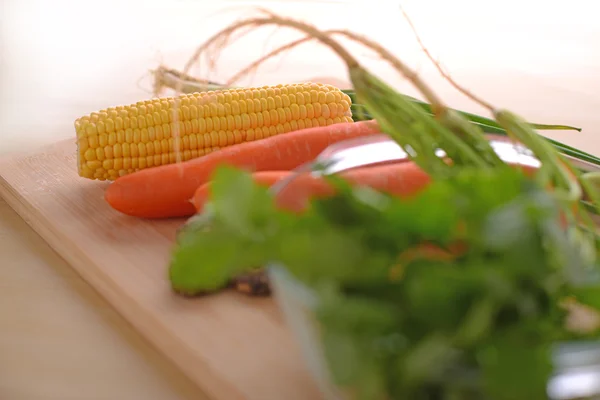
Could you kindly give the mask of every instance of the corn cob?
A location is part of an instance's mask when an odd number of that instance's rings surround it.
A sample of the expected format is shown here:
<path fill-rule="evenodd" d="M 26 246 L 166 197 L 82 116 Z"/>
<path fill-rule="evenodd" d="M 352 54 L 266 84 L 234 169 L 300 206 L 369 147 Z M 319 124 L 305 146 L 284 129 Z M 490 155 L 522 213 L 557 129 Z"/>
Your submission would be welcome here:
<path fill-rule="evenodd" d="M 105 109 L 80 118 L 75 121 L 78 151 L 78 172 L 81 177 L 100 180 L 113 180 L 121 176 L 143 169 L 176 162 L 178 153 L 184 161 L 205 155 L 226 146 L 260 139 L 300 129 L 352 121 L 351 98 L 334 86 L 314 83 L 295 84 L 220 90 L 187 94 L 176 97 L 156 98 L 130 105 Z"/>

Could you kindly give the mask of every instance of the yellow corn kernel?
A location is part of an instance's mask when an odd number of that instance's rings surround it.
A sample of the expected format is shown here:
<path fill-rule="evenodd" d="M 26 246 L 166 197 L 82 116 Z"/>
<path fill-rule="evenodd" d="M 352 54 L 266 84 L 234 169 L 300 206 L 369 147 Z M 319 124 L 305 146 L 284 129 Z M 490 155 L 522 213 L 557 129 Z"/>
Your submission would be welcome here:
<path fill-rule="evenodd" d="M 183 161 L 199 157 L 228 146 L 307 128 L 351 121 L 351 98 L 338 89 L 330 85 L 311 83 L 294 84 L 222 90 L 181 95 L 177 97 L 157 98 L 101 110 L 79 118 L 74 123 L 78 148 L 78 172 L 80 176 L 91 179 L 112 180 L 138 170 L 176 162 L 178 155 Z"/>

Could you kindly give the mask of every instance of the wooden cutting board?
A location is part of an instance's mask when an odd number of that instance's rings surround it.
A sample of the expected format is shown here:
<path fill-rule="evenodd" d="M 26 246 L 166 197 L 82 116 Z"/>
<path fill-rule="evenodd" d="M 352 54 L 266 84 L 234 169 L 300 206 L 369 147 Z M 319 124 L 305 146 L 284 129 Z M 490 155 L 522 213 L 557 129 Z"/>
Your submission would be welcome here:
<path fill-rule="evenodd" d="M 104 201 L 103 194 L 109 183 L 86 180 L 76 174 L 75 143 L 69 139 L 33 153 L 0 160 L 0 194 L 72 267 L 143 335 L 215 400 L 311 400 L 320 398 L 316 386 L 310 377 L 297 347 L 273 300 L 249 298 L 232 291 L 197 299 L 184 299 L 171 292 L 167 278 L 167 266 L 176 231 L 185 220 L 142 220 L 123 215 L 111 209 Z"/>

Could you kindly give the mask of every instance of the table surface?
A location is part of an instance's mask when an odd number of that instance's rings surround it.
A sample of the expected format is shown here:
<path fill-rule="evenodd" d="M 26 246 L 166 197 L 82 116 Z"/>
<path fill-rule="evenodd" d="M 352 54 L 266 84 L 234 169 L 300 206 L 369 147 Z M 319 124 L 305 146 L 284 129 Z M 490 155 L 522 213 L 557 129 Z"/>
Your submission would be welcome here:
<path fill-rule="evenodd" d="M 0 10 L 0 153 L 6 155 L 74 136 L 72 124 L 76 117 L 109 106 L 134 102 L 152 96 L 148 71 L 161 64 L 180 69 L 200 42 L 241 15 L 240 1 L 224 1 L 218 6 L 187 0 L 170 1 L 131 0 L 117 4 L 117 0 L 89 1 L 2 0 Z M 205 399 L 203 394 L 149 346 L 0 199 L 0 398 L 14 400 Z M 583 133 L 555 132 L 548 135 L 600 155 L 600 93 L 600 26 L 596 22 L 595 2 L 575 0 L 566 7 L 539 1 L 521 2 L 505 0 L 500 9 L 471 0 L 440 1 L 423 0 L 404 3 L 428 47 L 440 59 L 456 79 L 499 106 L 508 107 L 536 122 L 574 124 L 583 128 Z M 374 0 L 368 10 L 357 1 L 261 1 L 244 1 L 304 19 L 324 28 L 347 28 L 372 37 L 404 59 L 424 76 L 451 106 L 470 111 L 482 111 L 440 79 L 420 51 L 394 2 Z M 321 47 L 305 45 L 281 59 L 267 65 L 244 84 L 264 84 L 336 77 L 333 82 L 347 82 L 345 70 L 337 59 Z M 218 71 L 196 68 L 192 72 L 213 79 L 227 79 L 245 63 L 265 53 L 266 49 L 296 37 L 291 31 L 264 29 L 222 56 Z M 353 48 L 362 61 L 405 93 L 416 95 L 414 89 L 364 49 Z"/>

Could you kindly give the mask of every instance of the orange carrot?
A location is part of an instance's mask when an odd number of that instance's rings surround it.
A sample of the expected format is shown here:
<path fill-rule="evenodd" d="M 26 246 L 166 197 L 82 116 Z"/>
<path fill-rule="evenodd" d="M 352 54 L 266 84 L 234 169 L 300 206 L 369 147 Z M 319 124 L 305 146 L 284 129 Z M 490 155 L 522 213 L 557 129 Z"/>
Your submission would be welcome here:
<path fill-rule="evenodd" d="M 293 171 L 260 171 L 252 174 L 252 179 L 256 184 L 269 187 L 281 180 L 293 175 Z M 210 196 L 210 192 L 211 182 L 207 182 L 201 186 L 196 190 L 192 199 L 192 202 L 198 213 L 202 211 L 206 202 Z"/>
<path fill-rule="evenodd" d="M 405 161 L 357 168 L 338 174 L 351 184 L 367 186 L 379 191 L 404 198 L 416 195 L 428 186 L 431 180 L 428 174 L 412 161 Z M 279 207 L 297 212 L 303 211 L 311 199 L 335 195 L 334 187 L 323 178 L 304 173 L 297 176 L 276 195 L 276 201 Z M 508 163 L 515 168 L 520 168 L 527 175 L 533 174 L 537 169 L 530 166 Z"/>
<path fill-rule="evenodd" d="M 284 179 L 290 179 L 290 185 L 285 187 L 277 197 L 279 203 L 283 197 L 284 206 L 295 200 L 288 199 L 288 196 L 298 196 L 297 200 L 303 202 L 309 200 L 304 196 L 325 195 L 333 193 L 327 183 L 321 178 L 311 176 L 307 174 L 297 174 L 292 171 L 260 171 L 252 174 L 253 181 L 259 185 L 269 187 Z M 398 190 L 409 193 L 413 191 L 416 184 L 419 189 L 423 183 L 420 179 L 428 179 L 428 175 L 421 174 L 415 182 L 403 182 L 399 184 L 399 180 L 406 179 L 401 176 L 395 176 L 394 174 L 401 174 L 406 171 L 413 172 L 413 167 L 401 167 L 396 163 L 395 168 L 389 169 L 390 163 L 376 166 L 365 166 L 338 174 L 352 183 L 363 184 L 381 190 L 385 190 L 387 186 L 396 184 L 396 191 L 392 190 L 392 194 Z M 211 182 L 207 182 L 198 188 L 194 194 L 192 200 L 197 212 L 201 212 L 210 196 Z M 295 193 L 296 190 L 304 190 L 302 194 Z M 374 170 L 368 173 L 369 168 Z"/>
<path fill-rule="evenodd" d="M 417 193 L 426 187 L 430 181 L 429 176 L 413 162 L 404 161 L 364 166 L 339 173 L 339 175 L 351 184 L 368 186 L 374 189 L 394 195 L 409 196 Z M 292 171 L 262 171 L 251 174 L 253 181 L 257 184 L 269 187 L 283 179 L 290 179 L 290 182 L 275 196 L 278 206 L 294 211 L 301 211 L 305 208 L 311 198 L 328 196 L 334 194 L 333 188 L 324 178 L 313 176 L 308 173 L 298 174 Z M 192 200 L 197 212 L 201 212 L 210 194 L 210 182 L 207 182 L 196 190 Z M 530 167 L 514 165 L 524 169 L 525 174 L 530 174 L 535 170 Z"/>
<path fill-rule="evenodd" d="M 413 162 L 406 161 L 395 163 L 354 169 L 338 174 L 348 182 L 353 185 L 367 186 L 379 191 L 402 197 L 408 197 L 422 191 L 430 182 L 430 177 L 417 165 Z M 276 202 L 278 207 L 292 211 L 299 212 L 303 211 L 311 199 L 327 197 L 335 194 L 335 188 L 324 178 L 318 177 L 305 173 L 295 176 L 276 196 Z"/>
<path fill-rule="evenodd" d="M 190 216 L 196 212 L 191 200 L 197 188 L 209 181 L 215 169 L 222 165 L 228 165 L 252 171 L 291 170 L 316 158 L 321 152 L 334 143 L 353 138 L 382 132 L 375 120 L 351 123 L 340 123 L 328 126 L 304 129 L 231 146 L 198 158 L 181 163 L 161 166 L 139 171 L 119 178 L 109 186 L 105 194 L 105 200 L 115 209 L 128 215 L 147 218 L 160 218 Z"/>

